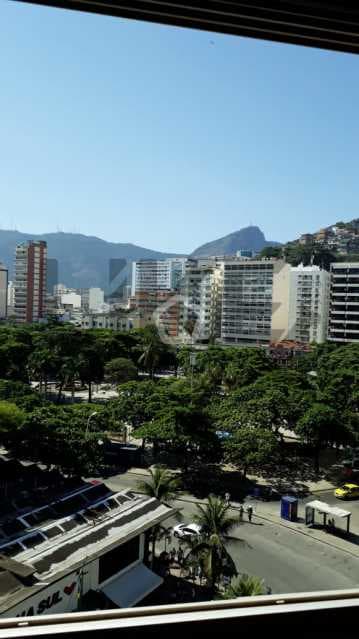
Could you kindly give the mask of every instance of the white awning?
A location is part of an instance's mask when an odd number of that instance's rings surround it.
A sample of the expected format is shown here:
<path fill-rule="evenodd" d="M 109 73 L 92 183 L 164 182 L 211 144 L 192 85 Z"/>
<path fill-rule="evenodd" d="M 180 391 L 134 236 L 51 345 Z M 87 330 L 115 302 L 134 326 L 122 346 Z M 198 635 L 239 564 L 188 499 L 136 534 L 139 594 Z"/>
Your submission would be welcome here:
<path fill-rule="evenodd" d="M 102 591 L 113 603 L 122 608 L 131 607 L 143 599 L 162 583 L 163 579 L 154 573 L 141 563 L 101 588 Z"/>
<path fill-rule="evenodd" d="M 307 503 L 305 507 L 310 507 L 315 509 L 320 512 L 328 514 L 339 517 L 348 517 L 351 513 L 335 506 L 331 506 L 328 504 L 319 500 L 314 500 L 314 501 Z"/>

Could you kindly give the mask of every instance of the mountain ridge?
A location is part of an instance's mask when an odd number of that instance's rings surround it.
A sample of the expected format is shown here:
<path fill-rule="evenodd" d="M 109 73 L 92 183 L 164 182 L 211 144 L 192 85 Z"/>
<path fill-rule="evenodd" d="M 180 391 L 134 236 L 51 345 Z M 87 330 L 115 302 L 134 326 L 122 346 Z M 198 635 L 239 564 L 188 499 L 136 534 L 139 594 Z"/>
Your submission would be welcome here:
<path fill-rule="evenodd" d="M 77 233 L 57 232 L 38 234 L 25 233 L 15 230 L 0 230 L 0 261 L 4 263 L 9 270 L 9 279 L 13 278 L 15 248 L 17 244 L 30 240 L 43 240 L 47 242 L 49 258 L 57 258 L 59 267 L 59 281 L 70 287 L 78 288 L 99 287 L 108 292 L 110 283 L 110 259 L 119 258 L 126 260 L 127 264 L 122 270 L 122 281 L 129 278 L 130 270 L 130 262 L 140 259 L 164 259 L 170 257 L 181 257 L 187 254 L 156 251 L 128 242 L 110 242 L 96 236 Z M 238 249 L 250 248 L 259 251 L 266 246 L 278 246 L 279 242 L 267 241 L 262 231 L 256 226 L 250 226 L 198 247 L 190 256 L 235 254 Z"/>
<path fill-rule="evenodd" d="M 264 234 L 258 226 L 251 225 L 224 236 L 218 239 L 204 244 L 198 247 L 192 252 L 191 257 L 206 257 L 216 255 L 234 255 L 239 249 L 252 249 L 256 251 L 260 251 L 267 246 L 281 246 L 280 242 L 266 240 Z"/>
<path fill-rule="evenodd" d="M 70 287 L 85 288 L 92 286 L 97 286 L 106 290 L 109 283 L 109 261 L 113 258 L 122 258 L 129 262 L 139 259 L 162 259 L 179 256 L 181 254 L 156 251 L 130 243 L 110 242 L 94 236 L 88 236 L 84 234 L 60 232 L 37 234 L 24 233 L 10 230 L 0 230 L 0 261 L 4 263 L 9 270 L 9 280 L 13 277 L 14 258 L 16 244 L 30 240 L 43 240 L 47 242 L 49 258 L 57 258 L 59 265 L 59 281 Z"/>

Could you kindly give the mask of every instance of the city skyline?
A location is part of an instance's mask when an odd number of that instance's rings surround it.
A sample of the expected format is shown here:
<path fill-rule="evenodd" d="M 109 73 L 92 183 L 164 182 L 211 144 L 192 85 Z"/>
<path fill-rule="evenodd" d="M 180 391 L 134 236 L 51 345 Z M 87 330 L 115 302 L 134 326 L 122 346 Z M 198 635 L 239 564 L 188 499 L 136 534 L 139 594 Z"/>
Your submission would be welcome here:
<path fill-rule="evenodd" d="M 355 171 L 357 136 L 356 110 L 358 61 L 355 56 L 165 27 L 10 3 L 0 7 L 2 32 L 2 75 L 4 83 L 1 166 L 4 178 L 0 196 L 3 227 L 33 232 L 79 232 L 118 242 L 129 242 L 167 252 L 189 253 L 199 244 L 220 237 L 253 223 L 261 227 L 268 238 L 284 242 L 342 219 L 347 220 L 357 216 L 358 189 Z M 65 43 L 60 55 L 59 41 Z"/>

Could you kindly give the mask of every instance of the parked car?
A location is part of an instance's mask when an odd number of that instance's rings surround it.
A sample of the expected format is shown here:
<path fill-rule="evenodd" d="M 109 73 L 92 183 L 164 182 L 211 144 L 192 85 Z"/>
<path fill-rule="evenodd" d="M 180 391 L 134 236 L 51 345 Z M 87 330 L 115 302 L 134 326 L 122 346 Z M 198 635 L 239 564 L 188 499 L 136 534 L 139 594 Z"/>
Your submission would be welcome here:
<path fill-rule="evenodd" d="M 189 538 L 193 536 L 198 536 L 201 532 L 201 527 L 193 522 L 189 524 L 179 524 L 174 527 L 172 532 L 175 537 L 180 538 Z"/>
<path fill-rule="evenodd" d="M 257 485 L 252 490 L 251 494 L 253 498 L 265 501 L 276 500 L 280 498 L 278 491 L 274 489 L 270 486 L 264 485 Z"/>
<path fill-rule="evenodd" d="M 350 483 L 346 483 L 334 490 L 335 497 L 336 497 L 340 499 L 348 499 L 352 498 L 359 497 L 359 485 Z"/>

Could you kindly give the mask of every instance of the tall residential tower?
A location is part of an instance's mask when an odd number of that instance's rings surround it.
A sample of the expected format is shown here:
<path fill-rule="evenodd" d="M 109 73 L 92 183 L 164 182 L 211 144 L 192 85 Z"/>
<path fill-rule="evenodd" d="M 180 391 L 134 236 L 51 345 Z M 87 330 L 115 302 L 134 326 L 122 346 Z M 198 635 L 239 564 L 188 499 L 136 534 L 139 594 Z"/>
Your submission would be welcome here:
<path fill-rule="evenodd" d="M 28 241 L 17 246 L 15 254 L 15 320 L 20 323 L 30 322 L 37 322 L 45 317 L 46 307 L 47 269 L 47 245 L 45 241 Z"/>
<path fill-rule="evenodd" d="M 328 340 L 341 343 L 352 342 L 359 342 L 359 263 L 338 263 L 331 264 L 330 301 L 328 335 Z"/>

